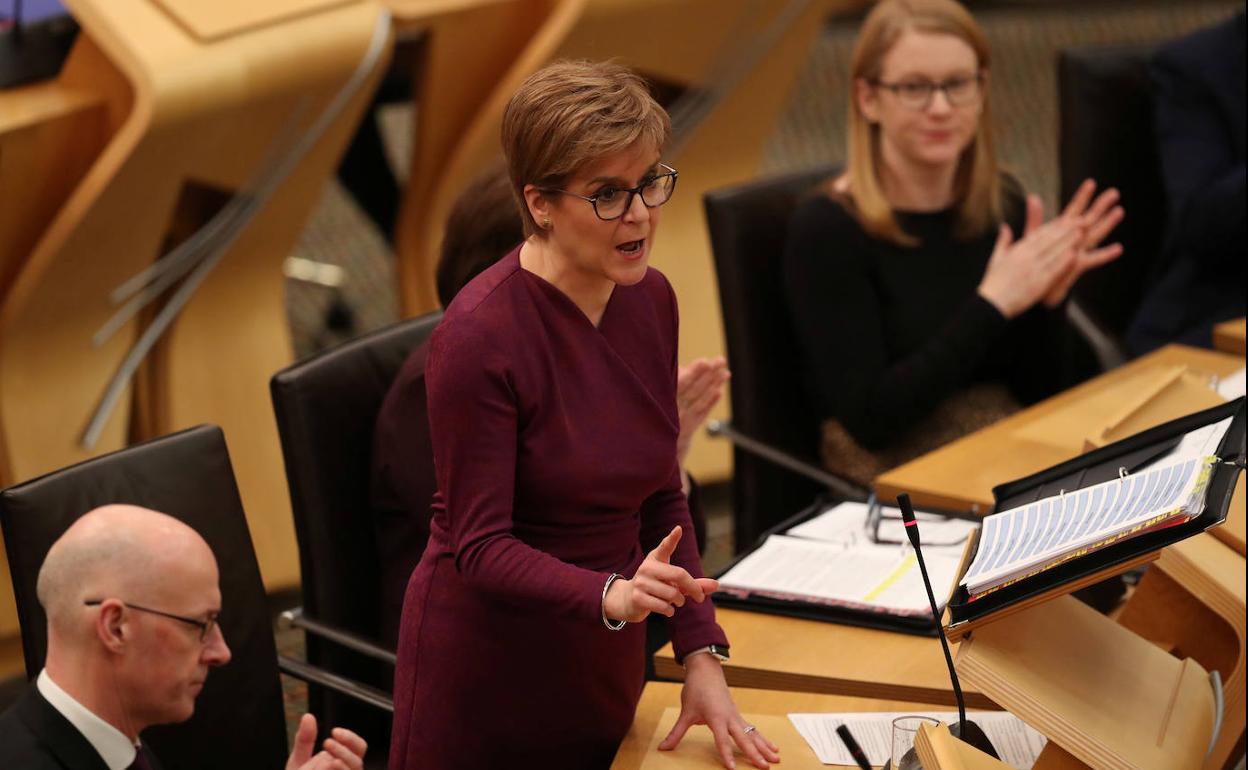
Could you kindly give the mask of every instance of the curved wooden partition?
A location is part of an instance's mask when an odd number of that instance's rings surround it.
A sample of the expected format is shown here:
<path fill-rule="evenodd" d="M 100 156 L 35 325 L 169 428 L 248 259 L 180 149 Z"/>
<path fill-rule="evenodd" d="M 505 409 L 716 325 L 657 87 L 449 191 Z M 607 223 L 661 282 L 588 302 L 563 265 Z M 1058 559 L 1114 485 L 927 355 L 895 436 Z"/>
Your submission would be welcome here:
<path fill-rule="evenodd" d="M 783 14 L 792 13 L 757 63 L 731 85 L 679 149 L 664 159 L 682 172 L 678 193 L 664 210 L 662 234 L 656 242 L 652 262 L 670 278 L 681 302 L 681 359 L 724 354 L 723 336 L 712 260 L 701 200 L 706 191 L 746 180 L 759 173 L 764 146 L 824 20 L 832 13 L 863 6 L 862 0 L 812 0 L 802 3 L 743 0 L 516 0 L 530 18 L 542 22 L 525 40 L 513 36 L 507 43 L 521 53 L 485 96 L 475 91 L 444 118 L 441 104 L 429 98 L 432 81 L 416 94 L 419 115 L 411 184 L 406 192 L 396 234 L 403 311 L 407 316 L 424 313 L 436 306 L 433 276 L 445 217 L 460 190 L 497 155 L 502 111 L 520 81 L 548 62 L 562 57 L 618 58 L 641 73 L 674 88 L 692 91 L 709 87 L 725 63 L 740 52 L 736 44 L 768 29 Z M 691 453 L 690 466 L 701 478 L 722 479 L 730 472 L 730 450 L 723 442 L 707 443 L 699 436 Z M 441 55 L 453 62 L 449 51 L 433 54 L 431 65 Z M 401 19 L 401 0 L 389 0 Z M 475 109 L 467 124 L 460 122 L 470 107 Z M 431 70 L 430 81 L 441 79 Z"/>
<path fill-rule="evenodd" d="M 203 422 L 219 423 L 226 433 L 263 576 L 270 590 L 298 584 L 298 560 L 279 445 L 268 397 L 267 378 L 292 359 L 281 266 L 358 121 L 389 52 L 388 18 L 378 5 L 360 0 L 275 0 L 269 3 L 202 0 L 68 0 L 82 32 L 62 74 L 52 83 L 0 95 L 1 102 L 58 101 L 23 130 L 30 136 L 15 165 L 48 178 L 13 177 L 16 129 L 0 116 L 0 191 L 37 187 L 39 202 L 22 201 L 20 216 L 0 219 L 0 424 L 0 484 L 14 483 L 135 441 Z M 126 354 L 170 294 L 166 293 L 97 348 L 91 339 L 116 311 L 108 295 L 231 205 L 255 212 L 219 250 L 220 257 L 144 362 L 89 448 L 81 443 L 85 429 Z M 16 625 L 6 577 L 0 590 L 0 637 L 15 633 Z M 329 126 L 300 158 L 288 153 L 314 124 Z M 286 176 L 259 173 L 278 158 L 297 162 Z M 359 84 L 340 111 L 326 109 L 350 81 Z M 373 67 L 362 68 L 368 52 L 381 52 Z"/>
<path fill-rule="evenodd" d="M 1218 671 L 1222 675 L 1225 701 L 1222 731 L 1204 767 L 1208 770 L 1222 770 L 1241 756 L 1245 725 L 1246 574 L 1244 557 L 1210 534 L 1201 534 L 1163 549 L 1158 561 L 1144 576 L 1119 619 L 1123 625 L 1170 650 L 1179 657 L 1190 657 L 1207 669 Z"/>

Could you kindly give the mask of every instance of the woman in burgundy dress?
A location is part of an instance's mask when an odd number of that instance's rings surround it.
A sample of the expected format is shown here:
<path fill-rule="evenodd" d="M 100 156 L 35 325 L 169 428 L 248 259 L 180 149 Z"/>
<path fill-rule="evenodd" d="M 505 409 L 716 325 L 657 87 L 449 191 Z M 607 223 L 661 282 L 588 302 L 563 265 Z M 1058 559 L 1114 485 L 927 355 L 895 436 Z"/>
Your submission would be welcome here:
<path fill-rule="evenodd" d="M 522 84 L 503 116 L 503 146 L 529 238 L 459 292 L 432 338 L 427 367 L 429 418 L 438 484 L 429 544 L 408 585 L 399 639 L 390 770 L 511 767 L 598 768 L 607 766 L 631 724 L 644 679 L 644 619 L 654 611 L 668 616 L 676 655 L 687 667 L 680 720 L 661 748 L 673 748 L 692 724 L 708 724 L 729 768 L 734 744 L 760 769 L 779 759 L 775 747 L 740 717 L 726 687 L 719 660 L 728 645 L 707 596 L 717 585 L 702 575 L 690 523 L 675 452 L 678 427 L 676 398 L 677 314 L 674 294 L 663 276 L 646 265 L 661 206 L 671 195 L 677 173 L 658 161 L 670 124 L 639 78 L 617 65 L 566 61 L 537 72 Z"/>

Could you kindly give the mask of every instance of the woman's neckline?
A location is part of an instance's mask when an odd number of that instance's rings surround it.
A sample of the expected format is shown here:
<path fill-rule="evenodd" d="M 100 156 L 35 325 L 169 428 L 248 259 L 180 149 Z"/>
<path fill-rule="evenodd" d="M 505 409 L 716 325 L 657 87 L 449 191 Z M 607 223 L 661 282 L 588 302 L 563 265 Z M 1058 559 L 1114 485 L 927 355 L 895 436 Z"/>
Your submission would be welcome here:
<path fill-rule="evenodd" d="M 595 323 L 576 301 L 558 286 L 538 273 L 525 267 L 520 257 L 523 244 L 513 252 L 517 270 L 528 276 L 547 292 L 556 295 L 560 300 L 575 310 L 579 317 L 597 331 L 601 331 L 603 323 L 613 300 L 617 293 L 618 285 L 613 285 L 611 292 L 604 304 L 597 323 Z"/>

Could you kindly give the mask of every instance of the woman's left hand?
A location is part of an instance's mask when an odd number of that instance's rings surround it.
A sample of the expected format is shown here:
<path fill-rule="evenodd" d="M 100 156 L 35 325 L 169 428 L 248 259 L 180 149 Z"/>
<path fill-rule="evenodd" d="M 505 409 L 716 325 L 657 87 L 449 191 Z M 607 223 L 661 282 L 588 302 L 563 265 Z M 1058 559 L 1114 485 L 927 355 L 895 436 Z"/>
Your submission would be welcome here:
<path fill-rule="evenodd" d="M 1124 218 L 1124 211 L 1119 203 L 1119 192 L 1114 188 L 1106 189 L 1093 199 L 1097 186 L 1094 180 L 1088 178 L 1080 186 L 1060 216 L 1081 226 L 1084 234 L 1077 256 L 1068 271 L 1054 282 L 1044 298 L 1045 305 L 1052 308 L 1061 304 L 1076 281 L 1086 272 L 1116 259 L 1122 252 L 1122 244 L 1115 243 L 1100 248 L 1100 244 Z M 1029 209 L 1026 232 L 1039 225 Z"/>
<path fill-rule="evenodd" d="M 734 743 L 755 767 L 766 770 L 772 763 L 780 763 L 779 748 L 759 732 L 748 725 L 740 715 L 728 689 L 719 660 L 708 654 L 699 654 L 686 659 L 686 677 L 681 696 L 681 713 L 671 732 L 659 745 L 659 750 L 666 751 L 676 747 L 690 726 L 704 724 L 711 730 L 723 764 L 731 770 L 735 768 Z"/>

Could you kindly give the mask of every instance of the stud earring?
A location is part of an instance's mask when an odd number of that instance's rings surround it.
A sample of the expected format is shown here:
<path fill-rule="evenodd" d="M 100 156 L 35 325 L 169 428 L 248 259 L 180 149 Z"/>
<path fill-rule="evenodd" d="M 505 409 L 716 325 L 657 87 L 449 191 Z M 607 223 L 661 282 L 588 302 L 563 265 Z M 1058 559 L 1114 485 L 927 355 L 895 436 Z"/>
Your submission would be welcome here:
<path fill-rule="evenodd" d="M 552 225 L 552 221 L 548 218 L 543 218 L 541 225 L 542 228 L 547 230 L 551 229 Z"/>

